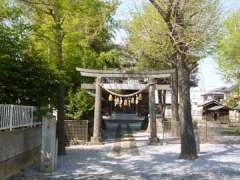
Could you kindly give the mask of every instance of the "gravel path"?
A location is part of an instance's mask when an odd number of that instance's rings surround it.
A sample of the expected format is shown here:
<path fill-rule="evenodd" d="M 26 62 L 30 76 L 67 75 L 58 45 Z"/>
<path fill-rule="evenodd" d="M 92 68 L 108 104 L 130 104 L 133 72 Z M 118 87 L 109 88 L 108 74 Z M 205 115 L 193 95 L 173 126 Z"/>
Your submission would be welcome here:
<path fill-rule="evenodd" d="M 233 179 L 240 180 L 240 144 L 201 144 L 201 151 L 198 159 L 193 161 L 179 160 L 178 155 L 180 151 L 180 144 L 176 143 L 156 146 L 151 146 L 147 145 L 147 133 L 134 133 L 127 136 L 119 133 L 117 142 L 109 142 L 100 146 L 72 146 L 67 149 L 67 155 L 59 157 L 58 162 L 58 170 L 52 174 L 42 174 L 38 173 L 37 168 L 33 167 L 26 169 L 18 179 L 100 179 L 115 179 L 152 180 L 167 179 L 186 180 L 199 179 L 226 180 Z"/>
<path fill-rule="evenodd" d="M 116 143 L 113 143 L 112 153 L 116 156 L 129 155 L 135 156 L 139 156 L 139 153 L 137 145 L 133 135 L 133 133 L 130 127 L 130 126 L 127 125 L 126 130 L 122 130 L 122 127 L 120 123 L 116 131 Z"/>

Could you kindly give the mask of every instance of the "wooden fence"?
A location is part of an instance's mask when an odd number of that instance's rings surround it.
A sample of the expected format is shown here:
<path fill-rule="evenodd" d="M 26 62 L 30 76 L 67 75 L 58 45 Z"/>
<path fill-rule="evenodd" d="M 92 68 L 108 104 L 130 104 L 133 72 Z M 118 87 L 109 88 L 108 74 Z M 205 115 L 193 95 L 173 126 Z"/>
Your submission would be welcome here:
<path fill-rule="evenodd" d="M 11 132 L 13 128 L 27 127 L 31 127 L 42 123 L 39 122 L 34 122 L 34 112 L 36 109 L 35 107 L 31 106 L 13 105 L 4 104 L 0 104 L 0 130 L 4 130 L 9 129 Z"/>
<path fill-rule="evenodd" d="M 67 146 L 81 144 L 86 144 L 88 142 L 89 134 L 88 124 L 88 120 L 65 120 L 65 145 Z"/>
<path fill-rule="evenodd" d="M 232 126 L 238 126 L 239 128 L 240 124 L 240 112 L 236 111 L 230 111 L 229 115 L 230 123 L 229 125 Z"/>

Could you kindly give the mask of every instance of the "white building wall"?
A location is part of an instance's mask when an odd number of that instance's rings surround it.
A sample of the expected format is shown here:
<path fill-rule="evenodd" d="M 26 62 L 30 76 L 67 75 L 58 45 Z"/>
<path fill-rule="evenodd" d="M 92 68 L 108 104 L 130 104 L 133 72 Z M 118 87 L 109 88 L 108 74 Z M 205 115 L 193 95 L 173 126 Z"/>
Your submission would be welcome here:
<path fill-rule="evenodd" d="M 191 91 L 191 98 L 192 110 L 192 114 L 193 118 L 198 120 L 202 119 L 202 109 L 201 105 L 203 104 L 203 100 L 202 96 L 201 96 L 204 92 L 198 88 L 192 88 Z"/>
<path fill-rule="evenodd" d="M 202 119 L 202 109 L 201 105 L 203 104 L 203 100 L 202 96 L 201 96 L 204 92 L 197 88 L 193 88 L 192 90 L 191 88 L 191 97 L 192 111 L 192 115 L 194 119 Z M 171 106 L 167 106 L 166 109 L 166 110 L 165 114 L 166 118 L 171 118 Z M 170 104 L 171 105 L 171 91 L 168 91 L 166 95 L 166 104 Z"/>

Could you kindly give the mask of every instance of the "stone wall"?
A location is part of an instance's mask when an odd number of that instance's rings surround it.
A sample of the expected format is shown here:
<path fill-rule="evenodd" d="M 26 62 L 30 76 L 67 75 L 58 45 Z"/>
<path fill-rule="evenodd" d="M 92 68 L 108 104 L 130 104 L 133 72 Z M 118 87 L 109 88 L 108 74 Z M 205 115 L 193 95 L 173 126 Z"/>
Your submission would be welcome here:
<path fill-rule="evenodd" d="M 12 131 L 0 131 L 0 179 L 4 179 L 11 176 L 15 174 L 25 167 L 38 160 L 39 160 L 40 156 L 41 140 L 41 134 L 42 130 L 41 127 L 36 127 L 34 128 L 19 129 L 15 129 Z"/>

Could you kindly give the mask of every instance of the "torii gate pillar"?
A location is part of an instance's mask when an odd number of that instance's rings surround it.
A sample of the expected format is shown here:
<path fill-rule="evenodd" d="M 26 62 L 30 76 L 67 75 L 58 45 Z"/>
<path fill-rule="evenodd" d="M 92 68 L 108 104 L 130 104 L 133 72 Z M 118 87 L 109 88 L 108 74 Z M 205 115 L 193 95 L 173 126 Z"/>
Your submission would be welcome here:
<path fill-rule="evenodd" d="M 102 90 L 100 85 L 101 81 L 101 77 L 97 77 L 96 80 L 96 88 L 95 101 L 94 118 L 93 137 L 92 135 L 91 140 L 91 144 L 101 144 L 101 123 L 102 119 L 101 110 L 101 106 Z"/>
<path fill-rule="evenodd" d="M 155 81 L 154 79 L 150 79 L 149 84 L 150 82 L 149 93 L 149 117 L 150 133 L 149 142 L 150 146 L 152 144 L 158 144 L 159 142 L 159 138 L 157 136 L 156 118 L 156 113 L 155 96 L 155 92 L 156 86 Z"/>

